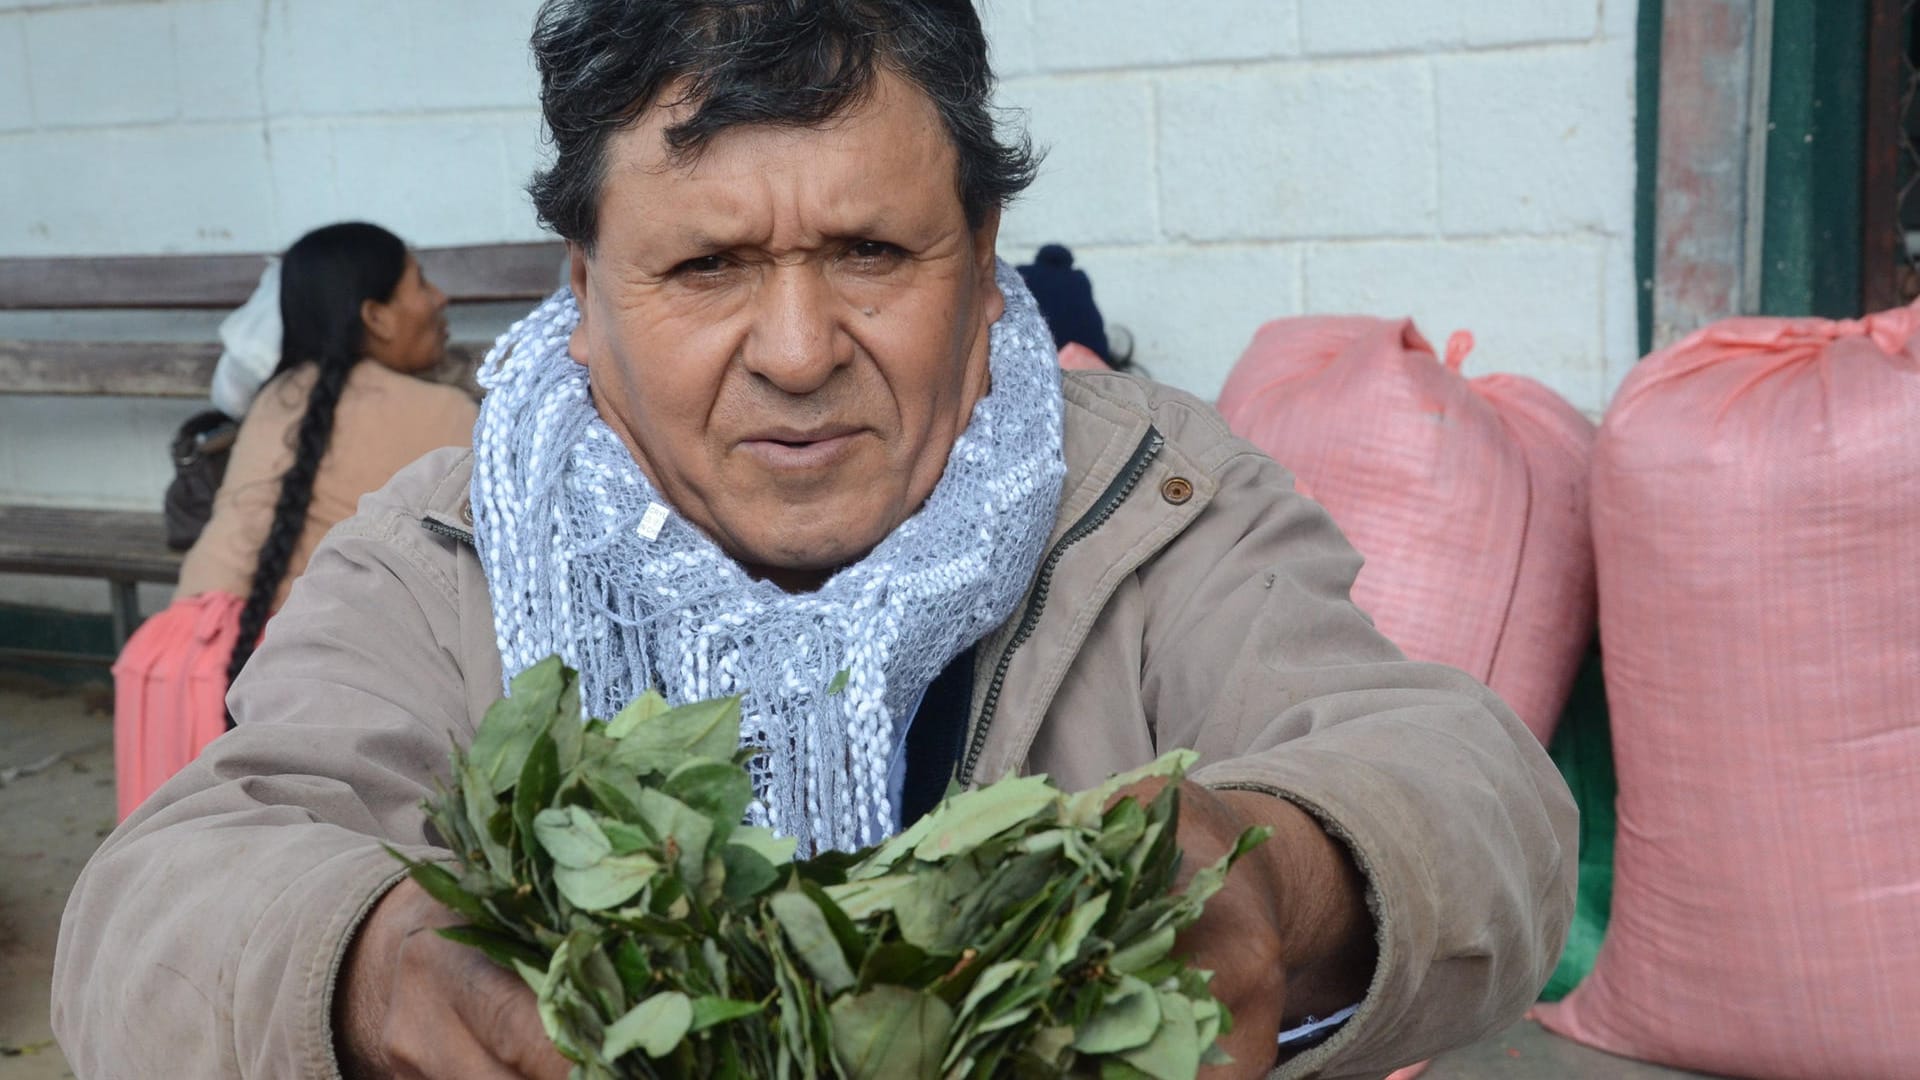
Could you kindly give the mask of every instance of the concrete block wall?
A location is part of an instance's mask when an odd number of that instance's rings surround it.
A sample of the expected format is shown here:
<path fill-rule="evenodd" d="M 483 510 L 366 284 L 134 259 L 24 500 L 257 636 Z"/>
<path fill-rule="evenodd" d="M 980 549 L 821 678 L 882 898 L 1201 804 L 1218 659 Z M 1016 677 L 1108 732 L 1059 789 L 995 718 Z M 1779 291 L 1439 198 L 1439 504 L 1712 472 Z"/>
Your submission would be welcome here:
<path fill-rule="evenodd" d="M 1597 412 L 1634 358 L 1636 334 L 1632 251 L 1634 0 L 979 0 L 1008 105 L 1051 152 L 1041 179 L 1003 223 L 1001 253 L 1017 262 L 1056 239 L 1074 247 L 1110 322 L 1132 331 L 1138 357 L 1155 376 L 1211 398 L 1257 325 L 1273 317 L 1317 311 L 1413 315 L 1436 341 L 1465 326 L 1481 341 L 1469 371 L 1513 370 L 1540 377 L 1588 412 Z M 539 239 L 523 186 L 542 154 L 527 38 L 535 0 L 0 0 L 0 256 L 252 251 L 280 248 L 308 227 L 349 216 L 380 221 L 420 245 Z M 31 402 L 0 396 L 0 499 L 154 507 L 167 476 L 162 447 L 182 408 L 168 403 Z"/>
<path fill-rule="evenodd" d="M 267 250 L 283 246 L 308 227 L 350 215 L 381 221 L 419 244 L 443 244 L 540 238 L 521 189 L 539 154 L 537 83 L 526 48 L 534 0 L 142 0 L 138 2 L 0 0 L 0 157 L 23 198 L 0 209 L 0 256 Z"/>
<path fill-rule="evenodd" d="M 1200 0 L 1176 7 L 1153 0 L 986 0 L 1005 103 L 1025 112 L 1031 134 L 1051 152 L 1044 175 L 1003 224 L 1001 252 L 1023 262 L 1045 241 L 1072 245 L 1108 320 L 1133 332 L 1137 356 L 1155 376 L 1211 398 L 1260 322 L 1305 312 L 1411 315 L 1436 343 L 1456 328 L 1471 328 L 1480 342 L 1467 371 L 1518 371 L 1538 378 L 1596 415 L 1637 355 L 1633 245 L 1635 0 Z"/>

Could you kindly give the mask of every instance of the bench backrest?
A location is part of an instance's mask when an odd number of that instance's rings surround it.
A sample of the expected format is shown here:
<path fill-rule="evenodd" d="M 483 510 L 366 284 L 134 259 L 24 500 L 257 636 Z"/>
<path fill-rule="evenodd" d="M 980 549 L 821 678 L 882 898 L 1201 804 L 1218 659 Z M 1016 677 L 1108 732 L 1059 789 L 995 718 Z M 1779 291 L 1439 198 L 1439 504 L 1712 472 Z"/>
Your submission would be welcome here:
<path fill-rule="evenodd" d="M 265 261 L 262 255 L 173 255 L 120 257 L 0 258 L 0 310 L 221 310 L 239 307 L 255 289 Z M 171 342 L 8 339 L 0 335 L 0 394 L 205 398 L 220 351 L 217 341 Z M 454 304 L 538 300 L 556 288 L 565 248 L 559 243 L 517 243 L 416 249 L 425 272 Z M 455 349 L 472 349 L 475 343 L 459 343 Z"/>

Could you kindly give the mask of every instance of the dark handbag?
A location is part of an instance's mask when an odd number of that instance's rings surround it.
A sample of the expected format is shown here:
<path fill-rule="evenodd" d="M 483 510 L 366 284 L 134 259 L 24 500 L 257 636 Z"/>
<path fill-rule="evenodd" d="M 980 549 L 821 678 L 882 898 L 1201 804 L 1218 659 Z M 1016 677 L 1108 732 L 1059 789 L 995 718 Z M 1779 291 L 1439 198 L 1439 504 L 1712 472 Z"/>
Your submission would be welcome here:
<path fill-rule="evenodd" d="M 184 422 L 173 438 L 171 452 L 176 472 L 165 493 L 164 512 L 167 545 L 175 551 L 184 551 L 195 543 L 211 516 L 214 500 L 224 476 L 231 450 L 239 429 L 239 422 L 217 410 L 208 410 L 196 414 Z"/>

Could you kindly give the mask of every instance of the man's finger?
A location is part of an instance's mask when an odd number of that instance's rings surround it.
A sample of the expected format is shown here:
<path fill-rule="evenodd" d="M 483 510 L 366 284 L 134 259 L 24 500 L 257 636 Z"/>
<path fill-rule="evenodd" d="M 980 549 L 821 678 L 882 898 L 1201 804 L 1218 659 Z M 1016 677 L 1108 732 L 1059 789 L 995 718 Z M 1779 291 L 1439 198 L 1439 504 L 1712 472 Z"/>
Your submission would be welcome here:
<path fill-rule="evenodd" d="M 572 1065 L 555 1049 L 540 1020 L 535 996 L 520 978 L 495 965 L 476 952 L 471 952 L 473 961 L 467 992 L 459 995 L 456 1006 L 462 1020 L 498 1061 L 513 1071 L 512 1075 L 535 1080 L 567 1080 Z"/>
<path fill-rule="evenodd" d="M 427 1037 L 418 1045 L 395 1045 L 388 1050 L 396 1080 L 525 1080 L 529 1076 L 500 1061 L 467 1032 L 442 1031 L 437 1038 Z"/>

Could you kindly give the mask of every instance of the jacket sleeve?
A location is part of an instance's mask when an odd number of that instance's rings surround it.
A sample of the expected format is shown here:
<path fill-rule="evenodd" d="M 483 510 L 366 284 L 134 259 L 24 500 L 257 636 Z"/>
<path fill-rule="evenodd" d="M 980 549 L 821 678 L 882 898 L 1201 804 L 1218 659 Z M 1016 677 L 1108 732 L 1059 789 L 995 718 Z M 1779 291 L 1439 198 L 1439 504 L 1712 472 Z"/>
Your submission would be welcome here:
<path fill-rule="evenodd" d="M 1551 975 L 1571 920 L 1576 870 L 1576 812 L 1564 783 L 1537 740 L 1493 693 L 1460 670 L 1406 661 L 1351 601 L 1349 591 L 1362 561 L 1320 506 L 1295 493 L 1283 469 L 1238 442 L 1215 469 L 1219 489 L 1184 537 L 1139 575 L 1149 598 L 1143 657 L 1143 691 L 1162 747 L 1191 746 L 1202 755 L 1193 779 L 1210 787 L 1266 791 L 1305 808 L 1349 848 L 1366 880 L 1380 948 L 1377 967 L 1361 1008 L 1334 1038 L 1286 1063 L 1277 1077 L 1373 1077 L 1484 1035 L 1518 1019 Z"/>
<path fill-rule="evenodd" d="M 437 854 L 425 841 L 422 804 L 434 777 L 447 777 L 450 743 L 468 727 L 453 644 L 459 631 L 448 573 L 416 539 L 411 547 L 390 542 L 396 529 L 420 531 L 417 522 L 392 512 L 349 519 L 321 546 L 228 698 L 239 727 L 219 739 L 118 828 L 89 862 L 70 897 L 60 930 L 53 984 L 53 1026 L 78 1076 L 98 1080 L 154 1076 L 336 1077 L 329 1006 L 345 943 L 371 905 L 400 875 L 401 867 L 381 846 L 389 842 L 417 859 Z"/>

